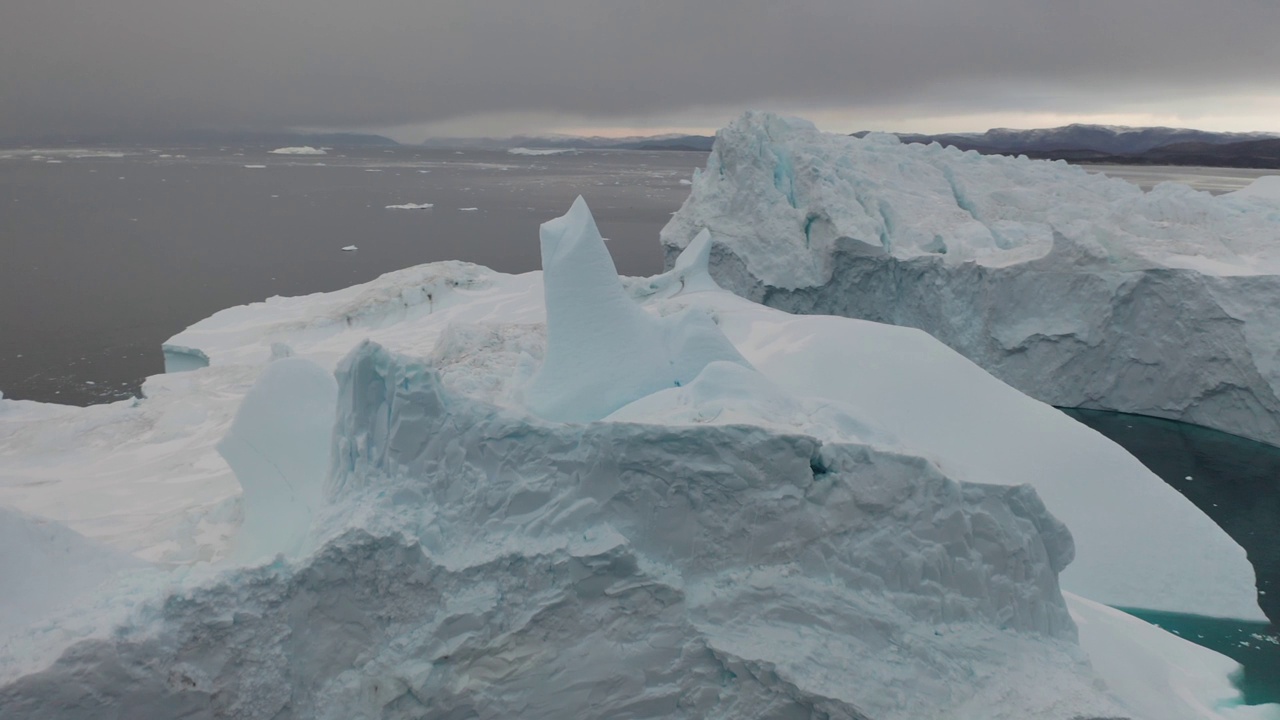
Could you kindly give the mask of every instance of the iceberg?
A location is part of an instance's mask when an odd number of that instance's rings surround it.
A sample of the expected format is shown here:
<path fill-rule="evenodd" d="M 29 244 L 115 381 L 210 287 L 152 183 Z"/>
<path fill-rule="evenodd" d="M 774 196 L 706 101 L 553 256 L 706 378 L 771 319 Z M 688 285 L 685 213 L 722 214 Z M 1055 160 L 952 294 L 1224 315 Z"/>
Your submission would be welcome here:
<path fill-rule="evenodd" d="M 92 597 L 81 594 L 51 616 L 0 631 L 0 703 L 7 719 L 103 717 L 392 718 L 519 717 L 978 719 L 1088 717 L 1276 717 L 1278 707 L 1236 708 L 1232 662 L 1095 602 L 1239 617 L 1260 617 L 1244 552 L 1195 508 L 1107 439 L 1004 384 L 921 331 L 838 317 L 795 317 L 717 289 L 711 277 L 712 234 L 701 232 L 668 274 L 620 280 L 583 200 L 540 233 L 544 271 L 513 276 L 454 261 L 401 270 L 353 288 L 226 309 L 174 337 L 165 345 L 204 364 L 148 379 L 142 399 L 80 409 L 0 399 L 0 505 L 57 519 L 91 541 L 155 563 L 106 572 Z"/>
<path fill-rule="evenodd" d="M 325 149 L 308 146 L 294 146 L 290 147 L 285 147 L 274 149 L 269 151 L 270 154 L 285 155 L 326 155 L 327 151 Z"/>
<path fill-rule="evenodd" d="M 578 154 L 579 150 L 572 148 L 536 148 L 514 147 L 507 150 L 509 154 L 524 156 L 546 156 L 568 154 Z"/>
<path fill-rule="evenodd" d="M 720 131 L 705 169 L 696 174 L 689 198 L 661 233 L 669 264 L 702 229 L 713 234 L 712 274 L 723 288 L 787 312 L 838 315 L 923 329 L 1009 384 L 1051 405 L 1115 410 L 1181 420 L 1280 445 L 1280 319 L 1272 310 L 1280 300 L 1280 208 L 1263 200 L 1272 181 L 1259 179 L 1251 190 L 1216 197 L 1170 182 L 1149 191 L 1063 163 L 980 155 L 934 145 L 903 145 L 894 136 L 873 134 L 861 139 L 822 133 L 807 124 L 752 111 Z"/>
<path fill-rule="evenodd" d="M 387 209 L 416 210 L 432 209 L 435 206 L 431 203 L 407 203 L 403 204 L 397 204 L 384 206 Z"/>

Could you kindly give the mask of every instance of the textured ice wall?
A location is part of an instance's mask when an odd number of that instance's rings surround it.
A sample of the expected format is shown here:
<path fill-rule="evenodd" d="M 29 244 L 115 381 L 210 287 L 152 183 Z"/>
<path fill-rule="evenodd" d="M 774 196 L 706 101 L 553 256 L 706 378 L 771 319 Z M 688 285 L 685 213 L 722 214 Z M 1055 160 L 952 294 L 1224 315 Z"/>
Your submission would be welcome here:
<path fill-rule="evenodd" d="M 711 230 L 713 275 L 721 285 L 747 298 L 791 312 L 841 315 L 922 328 L 1013 386 L 1049 404 L 1118 410 L 1182 420 L 1280 444 L 1280 317 L 1271 311 L 1280 299 L 1280 206 L 1247 196 L 1216 198 L 1170 183 L 1149 192 L 1063 164 L 977 155 L 934 146 L 902 145 L 891 137 L 849 138 L 829 135 L 765 114 L 749 113 L 721 131 L 706 168 L 695 177 L 691 196 L 662 233 L 669 266 L 698 231 Z"/>
<path fill-rule="evenodd" d="M 627 717 L 646 718 L 832 718 L 1013 717 L 1064 705 L 1101 716 L 1119 708 L 1093 687 L 1055 578 L 1073 554 L 1070 535 L 1028 488 L 956 484 L 920 458 L 743 426 L 672 428 L 621 423 L 558 424 L 449 393 L 431 367 L 368 343 L 342 362 L 330 509 L 317 527 L 319 550 L 305 558 L 232 573 L 139 609 L 140 624 L 72 647 L 51 667 L 0 689 L 0 704 L 19 718 L 95 718 L 122 710 L 137 716 L 288 718 Z"/>

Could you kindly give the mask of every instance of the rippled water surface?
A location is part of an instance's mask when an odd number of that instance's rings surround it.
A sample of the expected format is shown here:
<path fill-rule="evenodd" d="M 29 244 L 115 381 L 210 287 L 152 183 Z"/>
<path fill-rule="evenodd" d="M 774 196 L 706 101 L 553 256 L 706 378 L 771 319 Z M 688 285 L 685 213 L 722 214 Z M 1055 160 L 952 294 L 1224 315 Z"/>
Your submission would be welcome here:
<path fill-rule="evenodd" d="M 563 213 L 579 193 L 588 199 L 621 273 L 646 276 L 662 269 L 657 233 L 689 193 L 680 182 L 705 163 L 706 153 L 617 151 L 529 157 L 500 152 L 428 150 L 408 147 L 338 150 L 324 156 L 273 156 L 266 147 L 109 151 L 0 151 L 0 391 L 7 397 L 83 404 L 129 396 L 145 376 L 162 371 L 161 342 L 189 325 L 221 309 L 266 298 L 332 290 L 367 281 L 385 272 L 435 260 L 460 259 L 512 273 L 539 269 L 538 224 Z M 398 204 L 433 204 L 426 210 L 386 209 Z"/>

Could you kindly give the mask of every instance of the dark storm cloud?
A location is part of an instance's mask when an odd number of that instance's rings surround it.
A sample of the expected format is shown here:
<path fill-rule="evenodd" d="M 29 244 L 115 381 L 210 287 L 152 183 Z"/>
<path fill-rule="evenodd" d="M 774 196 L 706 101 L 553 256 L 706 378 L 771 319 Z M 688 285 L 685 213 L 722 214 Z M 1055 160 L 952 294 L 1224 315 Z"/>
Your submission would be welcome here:
<path fill-rule="evenodd" d="M 957 109 L 1019 104 L 1018 87 L 1041 108 L 1062 93 L 1078 98 L 1112 98 L 1134 93 L 1183 95 L 1246 87 L 1276 92 L 1280 65 L 1280 3 L 1260 0 L 1146 0 L 1109 2 L 1065 0 L 901 0 L 871 4 L 836 0 L 449 0 L 12 0 L 0 4 L 0 136 L 114 130 L 161 130 L 186 127 L 361 126 L 433 122 L 485 112 L 548 112 L 610 117 L 676 112 L 688 106 L 745 105 L 765 100 L 831 105 L 940 104 Z"/>

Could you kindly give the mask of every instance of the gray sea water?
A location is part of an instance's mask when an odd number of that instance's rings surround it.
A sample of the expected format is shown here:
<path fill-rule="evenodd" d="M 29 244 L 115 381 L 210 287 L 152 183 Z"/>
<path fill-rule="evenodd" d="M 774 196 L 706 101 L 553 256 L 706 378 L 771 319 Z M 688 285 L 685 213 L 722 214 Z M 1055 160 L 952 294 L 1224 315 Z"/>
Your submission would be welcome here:
<path fill-rule="evenodd" d="M 276 156 L 266 148 L 225 147 L 87 151 L 0 151 L 0 391 L 8 398 L 87 404 L 136 395 L 143 377 L 163 371 L 161 343 L 189 325 L 221 309 L 280 295 L 295 295 L 343 288 L 400 268 L 447 258 L 476 262 L 507 273 L 539 269 L 538 225 L 563 213 L 579 193 L 587 198 L 622 274 L 649 275 L 662 269 L 657 233 L 687 196 L 689 187 L 679 183 L 705 162 L 705 153 L 617 151 L 529 157 L 498 151 L 461 153 L 405 147 L 344 149 L 322 156 Z M 386 205 L 432 203 L 431 210 L 388 210 Z"/>

